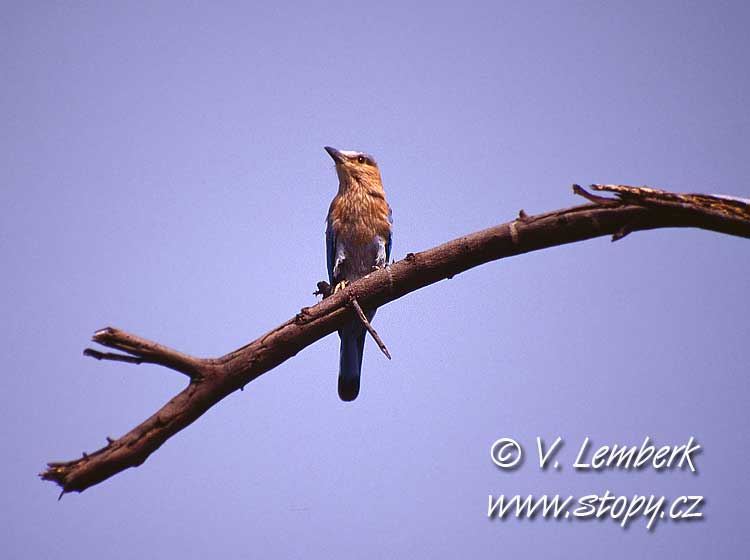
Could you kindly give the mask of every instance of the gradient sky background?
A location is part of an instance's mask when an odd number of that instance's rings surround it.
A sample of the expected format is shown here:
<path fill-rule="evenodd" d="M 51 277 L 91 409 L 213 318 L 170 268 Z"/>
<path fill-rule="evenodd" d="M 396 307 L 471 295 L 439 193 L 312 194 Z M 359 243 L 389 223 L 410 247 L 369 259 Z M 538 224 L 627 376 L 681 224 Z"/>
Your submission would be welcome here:
<path fill-rule="evenodd" d="M 750 246 L 746 240 L 695 230 L 638 232 L 615 244 L 604 238 L 491 263 L 382 307 L 375 322 L 395 359 L 390 363 L 367 341 L 361 397 L 350 405 L 337 400 L 338 337 L 330 335 L 218 405 L 135 469 L 57 503 L 58 488 L 35 477 L 48 460 L 70 460 L 130 430 L 184 386 L 182 375 L 162 368 L 98 362 L 80 355 L 94 330 L 110 324 L 199 356 L 217 356 L 239 347 L 315 302 L 314 284 L 325 277 L 324 216 L 338 184 L 324 145 L 369 151 L 378 159 L 395 219 L 394 258 L 514 218 L 521 207 L 531 214 L 582 203 L 570 190 L 570 183 L 614 182 L 750 197 L 749 10 L 744 2 L 334 3 L 56 3 L 4 2 L 0 23 L 2 138 L 0 142 L 0 299 L 5 367 L 0 382 L 3 500 L 0 536 L 5 558 L 263 557 L 448 557 L 461 553 L 527 558 L 738 557 L 748 546 L 748 363 Z M 642 518 L 623 531 L 615 521 L 488 521 L 488 494 L 594 494 L 607 490 L 618 494 L 705 495 L 704 522 L 662 522 L 649 534 Z M 698 471 L 576 473 L 570 466 L 585 435 L 597 444 L 639 444 L 647 434 L 659 445 L 684 443 L 692 434 L 703 447 Z M 532 454 L 515 472 L 501 472 L 488 459 L 491 442 L 505 436 L 517 438 Z M 565 438 L 560 471 L 541 472 L 534 463 L 535 436 Z"/>

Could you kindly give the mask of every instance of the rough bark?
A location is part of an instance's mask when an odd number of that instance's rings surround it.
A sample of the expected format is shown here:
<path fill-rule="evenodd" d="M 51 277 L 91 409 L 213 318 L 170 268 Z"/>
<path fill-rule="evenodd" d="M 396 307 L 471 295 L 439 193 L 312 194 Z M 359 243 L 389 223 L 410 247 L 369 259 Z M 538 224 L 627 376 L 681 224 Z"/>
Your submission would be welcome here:
<path fill-rule="evenodd" d="M 313 306 L 304 308 L 295 316 L 247 345 L 221 357 L 212 359 L 196 358 L 111 327 L 95 332 L 93 341 L 120 352 L 103 352 L 87 348 L 83 354 L 99 359 L 158 364 L 184 373 L 189 379 L 188 385 L 153 415 L 118 439 L 107 438 L 107 446 L 73 461 L 49 463 L 41 478 L 56 482 L 66 492 L 80 492 L 128 468 L 140 465 L 170 437 L 190 424 L 222 399 L 296 354 L 317 340 L 335 331 L 357 314 L 357 301 L 365 309 L 384 305 L 409 293 L 487 262 L 528 252 L 607 235 L 617 240 L 634 231 L 668 227 L 693 227 L 750 238 L 750 204 L 740 199 L 731 200 L 711 195 L 682 195 L 648 188 L 611 185 L 591 185 L 594 190 L 615 192 L 618 198 L 605 198 L 591 194 L 575 185 L 574 192 L 588 199 L 591 203 L 528 217 L 522 210 L 515 220 L 458 238 L 428 250 L 409 254 L 404 258 L 353 283 Z M 328 295 L 327 284 L 321 283 L 324 292 Z"/>

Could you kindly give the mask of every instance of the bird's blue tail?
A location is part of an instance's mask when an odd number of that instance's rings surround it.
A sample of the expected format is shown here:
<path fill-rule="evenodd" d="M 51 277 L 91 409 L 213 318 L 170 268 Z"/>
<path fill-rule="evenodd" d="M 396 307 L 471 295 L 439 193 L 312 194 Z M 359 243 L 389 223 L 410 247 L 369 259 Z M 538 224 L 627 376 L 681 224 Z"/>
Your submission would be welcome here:
<path fill-rule="evenodd" d="M 366 330 L 359 321 L 353 321 L 338 332 L 341 338 L 340 351 L 340 359 L 338 383 L 338 392 L 342 401 L 353 401 L 359 395 L 361 370 Z M 367 313 L 368 320 L 372 322 L 375 312 Z"/>
<path fill-rule="evenodd" d="M 353 401 L 358 395 L 360 387 L 360 380 L 365 334 L 364 327 L 359 334 L 347 329 L 341 334 L 340 356 L 340 361 L 338 383 L 338 390 L 340 398 L 344 401 Z"/>

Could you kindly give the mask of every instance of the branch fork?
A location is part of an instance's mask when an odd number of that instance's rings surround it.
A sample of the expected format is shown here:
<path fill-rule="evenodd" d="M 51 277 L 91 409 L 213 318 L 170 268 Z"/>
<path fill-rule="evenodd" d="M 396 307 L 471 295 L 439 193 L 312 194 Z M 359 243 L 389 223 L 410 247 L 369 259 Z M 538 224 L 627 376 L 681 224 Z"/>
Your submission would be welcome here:
<path fill-rule="evenodd" d="M 386 346 L 375 329 L 367 318 L 355 295 L 350 292 L 347 286 L 343 291 L 347 294 L 348 304 L 355 312 L 359 320 L 376 343 L 383 354 L 390 360 L 392 359 L 391 355 Z M 312 295 L 320 295 L 325 299 L 334 294 L 330 285 L 324 281 L 317 282 L 317 289 Z M 384 270 L 388 271 L 388 267 L 384 267 Z M 391 279 L 389 272 L 389 282 Z"/>

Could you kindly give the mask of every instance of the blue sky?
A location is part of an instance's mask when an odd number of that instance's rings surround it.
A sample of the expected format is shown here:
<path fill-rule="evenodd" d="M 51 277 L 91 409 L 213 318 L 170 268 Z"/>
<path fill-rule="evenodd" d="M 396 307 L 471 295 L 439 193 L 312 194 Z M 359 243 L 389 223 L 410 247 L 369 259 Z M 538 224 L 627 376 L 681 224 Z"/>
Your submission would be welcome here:
<path fill-rule="evenodd" d="M 665 230 L 634 234 L 615 244 L 599 239 L 490 263 L 383 307 L 375 322 L 395 359 L 389 362 L 367 341 L 360 398 L 347 405 L 336 396 L 338 338 L 330 335 L 230 397 L 162 447 L 145 464 L 58 504 L 56 487 L 35 478 L 47 460 L 71 459 L 131 429 L 183 387 L 183 376 L 162 368 L 96 362 L 80 355 L 94 330 L 111 324 L 198 356 L 218 356 L 246 343 L 316 301 L 311 293 L 325 272 L 324 217 L 336 189 L 335 171 L 323 145 L 368 151 L 378 159 L 394 217 L 394 258 L 515 217 L 521 207 L 531 214 L 581 203 L 569 192 L 571 183 L 611 182 L 750 197 L 747 7 L 742 2 L 332 3 L 9 3 L 0 19 L 0 112 L 4 128 L 0 148 L 1 331 L 6 361 L 0 387 L 0 424 L 3 428 L 5 505 L 0 511 L 0 540 L 12 558 L 178 556 L 186 557 L 453 557 L 457 552 L 552 557 L 735 557 L 750 545 L 743 505 L 750 486 L 743 472 L 750 455 L 742 440 L 748 417 L 748 241 L 703 231 Z M 487 520 L 488 494 L 603 494 L 605 490 L 624 495 L 705 495 L 703 522 L 662 522 L 649 534 L 642 519 L 624 531 L 613 521 Z M 575 473 L 571 462 L 586 435 L 597 445 L 640 444 L 648 434 L 658 445 L 683 444 L 693 435 L 703 447 L 697 471 Z M 489 459 L 490 445 L 500 437 L 514 437 L 532 454 L 513 472 L 501 472 Z M 564 438 L 560 471 L 540 471 L 534 464 L 535 437 L 551 440 Z"/>

